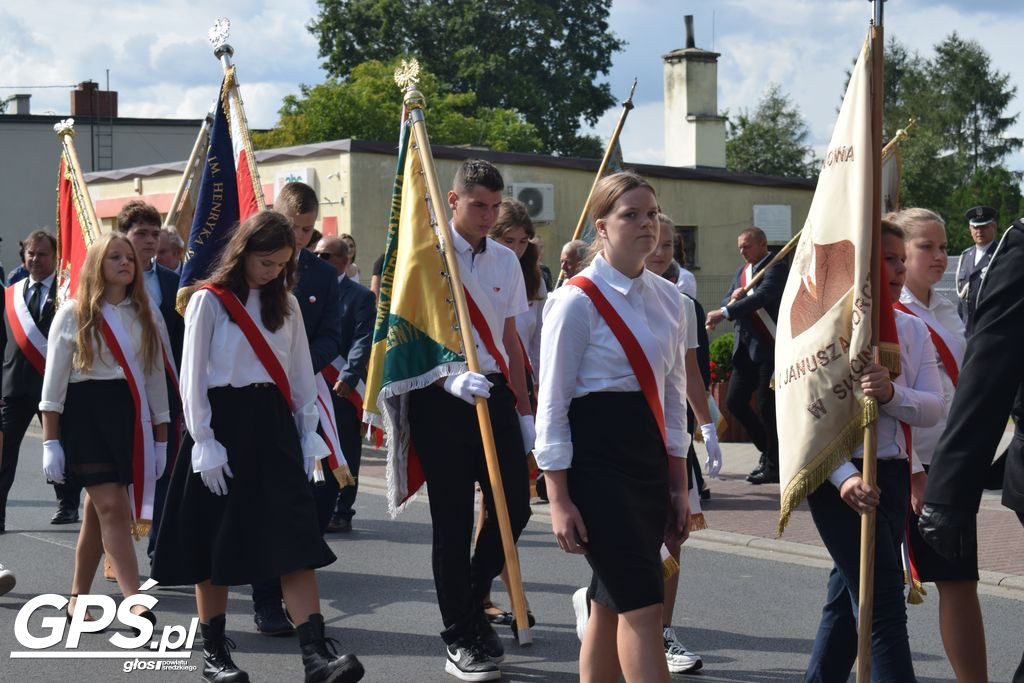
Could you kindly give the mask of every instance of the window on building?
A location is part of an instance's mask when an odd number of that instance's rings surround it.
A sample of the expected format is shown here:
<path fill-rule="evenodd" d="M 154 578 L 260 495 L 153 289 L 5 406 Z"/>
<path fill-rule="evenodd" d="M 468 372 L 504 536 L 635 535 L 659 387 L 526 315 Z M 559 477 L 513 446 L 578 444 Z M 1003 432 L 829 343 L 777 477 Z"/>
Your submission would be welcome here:
<path fill-rule="evenodd" d="M 700 265 L 699 256 L 697 249 L 697 226 L 685 226 L 675 225 L 676 234 L 675 249 L 674 254 L 676 261 L 685 267 L 690 270 L 699 269 Z"/>

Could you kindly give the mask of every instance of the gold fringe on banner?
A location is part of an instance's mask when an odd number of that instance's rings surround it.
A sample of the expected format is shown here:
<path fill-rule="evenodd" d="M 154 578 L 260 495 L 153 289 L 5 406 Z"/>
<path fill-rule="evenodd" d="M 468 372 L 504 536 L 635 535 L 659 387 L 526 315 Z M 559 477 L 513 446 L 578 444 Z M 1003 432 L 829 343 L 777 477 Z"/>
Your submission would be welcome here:
<path fill-rule="evenodd" d="M 689 528 L 691 532 L 696 531 L 704 530 L 708 528 L 703 512 L 691 515 Z"/>
<path fill-rule="evenodd" d="M 898 345 L 890 342 L 879 342 L 878 349 L 878 363 L 889 370 L 891 380 L 897 378 L 901 373 L 901 369 L 900 350 Z"/>
<path fill-rule="evenodd" d="M 333 470 L 333 474 L 337 481 L 341 489 L 356 485 L 356 481 L 351 472 L 349 467 L 347 464 L 341 465 Z"/>
<path fill-rule="evenodd" d="M 152 520 L 140 519 L 142 520 L 133 520 L 131 527 L 131 534 L 135 541 L 140 541 L 144 538 L 148 537 L 152 526 Z"/>
<path fill-rule="evenodd" d="M 677 561 L 670 555 L 662 560 L 663 579 L 667 580 L 679 573 L 680 567 Z"/>
<path fill-rule="evenodd" d="M 862 401 L 862 408 L 863 406 L 861 427 L 865 428 L 869 425 L 877 421 L 879 416 L 877 400 L 872 397 L 865 397 Z"/>

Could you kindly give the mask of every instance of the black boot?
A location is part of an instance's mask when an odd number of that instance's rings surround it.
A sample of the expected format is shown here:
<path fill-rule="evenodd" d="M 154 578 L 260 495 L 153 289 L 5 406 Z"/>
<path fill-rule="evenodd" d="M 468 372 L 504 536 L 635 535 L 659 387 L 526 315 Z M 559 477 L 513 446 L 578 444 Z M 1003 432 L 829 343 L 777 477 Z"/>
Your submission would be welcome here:
<path fill-rule="evenodd" d="M 226 620 L 223 614 L 210 620 L 210 625 L 200 623 L 200 630 L 203 640 L 204 659 L 203 678 L 214 683 L 249 683 L 248 674 L 237 667 L 231 659 L 229 648 L 233 649 L 237 647 L 231 639 L 225 636 L 225 626 Z"/>
<path fill-rule="evenodd" d="M 349 654 L 338 656 L 336 650 L 337 640 L 326 638 L 323 616 L 319 614 L 312 614 L 307 622 L 298 626 L 297 630 L 305 672 L 305 683 L 353 683 L 362 679 L 364 672 L 363 666 L 354 655 Z M 329 643 L 331 652 L 327 652 Z"/>

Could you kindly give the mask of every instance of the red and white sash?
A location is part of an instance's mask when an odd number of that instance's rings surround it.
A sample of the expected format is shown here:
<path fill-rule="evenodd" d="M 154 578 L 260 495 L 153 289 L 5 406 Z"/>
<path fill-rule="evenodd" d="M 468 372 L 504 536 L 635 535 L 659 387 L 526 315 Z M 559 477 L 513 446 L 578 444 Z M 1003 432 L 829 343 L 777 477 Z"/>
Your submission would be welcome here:
<path fill-rule="evenodd" d="M 102 307 L 103 321 L 101 329 L 106 344 L 125 375 L 135 408 L 135 420 L 133 438 L 132 469 L 132 484 L 129 489 L 135 523 L 132 527 L 140 532 L 135 535 L 141 536 L 148 530 L 147 526 L 153 518 L 155 483 L 155 455 L 151 409 L 145 385 L 145 376 L 135 351 L 135 347 L 114 306 L 106 303 Z"/>
<path fill-rule="evenodd" d="M 957 386 L 958 380 L 959 366 L 952 351 L 938 330 L 902 302 L 897 302 L 893 304 L 893 308 L 907 314 L 918 318 L 922 320 L 926 326 L 940 359 L 947 374 L 951 380 L 954 388 Z"/>
<path fill-rule="evenodd" d="M 29 310 L 24 298 L 24 291 L 28 284 L 28 279 L 25 279 L 22 292 L 17 292 L 18 282 L 4 289 L 6 314 L 14 339 L 25 358 L 40 375 L 44 375 L 47 346 L 47 338 L 39 329 Z"/>
<path fill-rule="evenodd" d="M 335 385 L 341 378 L 341 372 L 344 368 L 346 363 L 344 359 L 340 356 L 336 358 L 321 371 L 327 384 L 332 390 Z M 361 424 L 363 416 L 363 396 L 365 392 L 365 382 L 360 379 L 356 387 L 351 387 L 351 390 L 344 398 L 352 404 L 356 409 L 357 419 Z"/>
<path fill-rule="evenodd" d="M 340 436 L 333 404 L 331 385 L 329 385 L 323 371 L 314 375 L 317 389 L 317 398 L 316 403 L 320 418 L 320 427 L 329 450 L 328 461 L 329 468 L 333 472 L 341 466 L 348 466 L 340 442 Z"/>
<path fill-rule="evenodd" d="M 472 325 L 482 344 L 495 361 L 499 369 L 505 377 L 506 381 L 510 381 L 510 375 L 507 355 L 503 344 L 504 318 L 500 318 L 495 312 L 488 296 L 472 272 L 466 272 L 461 275 Z M 490 324 L 493 320 L 497 326 Z"/>
<path fill-rule="evenodd" d="M 245 307 L 234 293 L 222 287 L 207 283 L 201 289 L 207 289 L 214 293 L 222 303 L 233 321 L 238 325 L 261 363 L 285 399 L 290 411 L 294 414 L 295 408 L 286 372 L 261 331 Z M 347 469 L 347 465 L 341 452 L 332 405 L 328 392 L 325 406 L 321 400 L 322 375 L 316 374 L 318 391 L 317 406 L 323 419 L 325 409 L 330 409 L 330 420 L 322 420 L 322 425 L 329 451 L 328 464 L 342 486 L 349 483 L 339 475 L 339 468 L 343 466 Z M 331 444 L 332 434 L 327 433 L 333 430 L 336 447 Z"/>
<path fill-rule="evenodd" d="M 655 419 L 667 452 L 668 448 L 663 403 L 663 372 L 656 375 L 652 367 L 664 367 L 664 362 L 656 358 L 653 364 L 648 354 L 652 354 L 660 347 L 655 343 L 641 344 L 632 330 L 644 331 L 648 329 L 638 318 L 632 321 L 632 328 L 626 321 L 636 316 L 629 305 L 622 305 L 617 307 L 606 297 L 597 283 L 585 276 L 579 275 L 570 279 L 567 284 L 578 287 L 588 296 L 622 347 L 641 388 L 644 397 Z M 691 515 L 691 530 L 707 528 L 700 506 L 699 491 L 694 485 L 687 491 Z"/>
<path fill-rule="evenodd" d="M 776 327 L 775 323 L 763 308 L 758 308 L 753 318 L 754 324 L 764 339 L 774 341 L 776 334 Z M 743 268 L 741 275 L 741 287 L 745 287 L 749 281 L 748 276 L 748 270 L 753 271 L 753 266 L 748 265 Z"/>

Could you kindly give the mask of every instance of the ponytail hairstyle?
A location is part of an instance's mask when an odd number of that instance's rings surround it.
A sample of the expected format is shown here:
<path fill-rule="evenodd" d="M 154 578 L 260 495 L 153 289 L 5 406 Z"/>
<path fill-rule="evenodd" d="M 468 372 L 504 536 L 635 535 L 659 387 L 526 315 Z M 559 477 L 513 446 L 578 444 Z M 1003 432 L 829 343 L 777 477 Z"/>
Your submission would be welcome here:
<path fill-rule="evenodd" d="M 296 281 L 295 237 L 289 219 L 276 211 L 267 209 L 252 215 L 236 228 L 207 280 L 200 284 L 213 284 L 230 290 L 245 304 L 250 289 L 245 276 L 245 258 L 247 254 L 267 254 L 286 248 L 291 250 L 292 256 L 278 277 L 260 288 L 261 318 L 264 326 L 272 332 L 280 329 L 289 313 L 288 296 Z"/>
<path fill-rule="evenodd" d="M 515 199 L 507 198 L 502 201 L 496 222 L 489 232 L 489 237 L 498 241 L 508 231 L 517 227 L 521 227 L 531 240 L 537 236 L 526 206 L 521 202 Z M 539 264 L 539 247 L 531 241 L 527 245 L 523 255 L 519 260 L 523 274 L 528 300 L 541 300 L 540 289 L 542 280 Z"/>
<path fill-rule="evenodd" d="M 102 335 L 103 315 L 102 311 L 105 282 L 103 275 L 103 265 L 109 251 L 115 243 L 119 242 L 127 246 L 135 265 L 133 281 L 126 287 L 126 296 L 134 306 L 142 332 L 141 346 L 142 350 L 141 362 L 146 371 L 152 371 L 161 361 L 161 352 L 159 336 L 151 311 L 148 293 L 143 280 L 142 269 L 132 244 L 124 235 L 118 232 L 109 232 L 100 236 L 89 246 L 80 274 L 74 301 L 74 305 L 78 326 L 75 355 L 72 363 L 80 372 L 87 373 L 91 370 L 93 362 L 93 348 L 102 348 L 105 344 Z"/>

